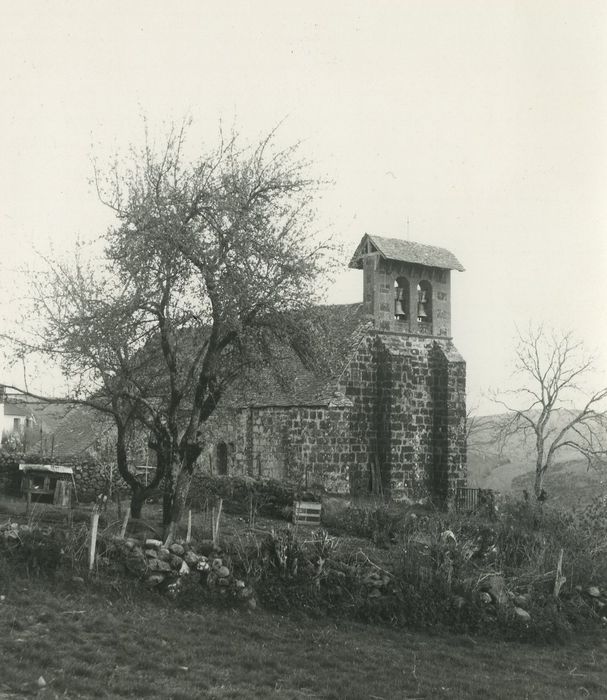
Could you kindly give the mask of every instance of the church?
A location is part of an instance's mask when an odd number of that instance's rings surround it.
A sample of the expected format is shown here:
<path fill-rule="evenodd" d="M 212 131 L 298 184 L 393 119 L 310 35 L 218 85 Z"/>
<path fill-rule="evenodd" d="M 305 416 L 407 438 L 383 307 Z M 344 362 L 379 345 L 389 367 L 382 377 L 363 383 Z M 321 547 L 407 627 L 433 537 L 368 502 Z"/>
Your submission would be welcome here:
<path fill-rule="evenodd" d="M 264 377 L 251 391 L 226 396 L 224 404 L 209 421 L 209 446 L 199 461 L 202 473 L 283 479 L 307 489 L 318 488 L 327 493 L 357 495 L 372 493 L 397 500 L 429 498 L 442 504 L 466 484 L 466 367 L 451 338 L 451 271 L 464 269 L 453 253 L 440 247 L 366 234 L 358 246 L 348 266 L 362 271 L 363 303 L 314 307 L 304 332 L 323 362 L 307 364 L 305 354 L 286 347 L 281 360 L 281 371 L 289 377 L 287 383 Z"/>

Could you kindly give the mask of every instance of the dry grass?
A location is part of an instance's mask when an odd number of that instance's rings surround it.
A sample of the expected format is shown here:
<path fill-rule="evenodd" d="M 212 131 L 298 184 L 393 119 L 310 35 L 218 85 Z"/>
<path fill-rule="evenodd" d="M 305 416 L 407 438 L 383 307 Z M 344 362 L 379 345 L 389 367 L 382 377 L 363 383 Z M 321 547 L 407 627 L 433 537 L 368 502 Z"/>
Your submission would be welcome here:
<path fill-rule="evenodd" d="M 68 527 L 68 510 L 47 503 L 33 503 L 29 515 L 25 514 L 25 499 L 0 494 L 0 523 L 9 520 L 24 523 L 28 522 Z M 128 499 L 123 499 L 120 512 L 115 502 L 108 502 L 101 514 L 100 528 L 107 528 L 111 531 L 119 531 L 125 514 L 129 506 Z M 192 510 L 193 535 L 195 539 L 212 538 L 211 507 Z M 162 506 L 158 503 L 146 503 L 142 512 L 142 522 L 139 526 L 160 534 L 162 530 Z M 220 535 L 228 537 L 241 532 L 248 527 L 248 518 L 227 514 L 224 509 L 222 513 Z M 89 522 L 92 507 L 92 503 L 76 504 L 71 513 L 73 523 Z M 255 529 L 262 531 L 269 531 L 278 525 L 286 525 L 286 521 L 278 521 L 258 516 L 255 522 Z M 180 530 L 181 534 L 185 536 L 186 530 L 186 518 L 184 517 Z M 129 529 L 133 529 L 131 522 Z"/>
<path fill-rule="evenodd" d="M 94 579 L 85 584 L 64 580 L 31 580 L 17 575 L 0 558 L 0 626 L 0 700 L 29 697 L 52 698 L 261 698 L 398 699 L 573 698 L 607 698 L 607 642 L 602 638 L 577 638 L 565 646 L 534 646 L 443 634 L 420 634 L 359 624 L 313 620 L 299 615 L 282 616 L 258 611 L 250 613 L 201 606 L 195 610 L 180 609 L 171 601 L 129 582 L 110 582 Z M 23 503 L 0 503 L 13 519 L 22 519 Z M 47 521 L 62 521 L 64 514 L 49 507 L 35 516 Z M 225 518 L 225 534 L 242 529 L 243 523 L 236 517 Z M 198 513 L 194 525 L 198 535 L 206 536 L 206 524 Z M 145 516 L 154 524 L 159 516 L 158 507 L 147 507 Z M 111 510 L 106 515 L 106 528 L 119 520 Z M 83 508 L 76 519 L 87 520 L 88 509 Z M 35 682 L 42 675 L 47 685 L 41 690 Z M 271 527 L 272 523 L 258 522 L 259 526 Z"/>
<path fill-rule="evenodd" d="M 603 698 L 607 696 L 607 644 L 602 640 L 583 639 L 564 647 L 534 647 L 452 636 L 433 636 L 353 624 L 335 624 L 260 612 L 248 613 L 202 608 L 193 612 L 177 609 L 172 602 L 134 587 L 112 588 L 98 583 L 46 582 L 8 576 L 5 570 L 0 591 L 5 597 L 0 604 L 1 654 L 0 697 L 81 698 L 364 698 Z M 48 685 L 41 691 L 35 683 L 41 675 Z"/>

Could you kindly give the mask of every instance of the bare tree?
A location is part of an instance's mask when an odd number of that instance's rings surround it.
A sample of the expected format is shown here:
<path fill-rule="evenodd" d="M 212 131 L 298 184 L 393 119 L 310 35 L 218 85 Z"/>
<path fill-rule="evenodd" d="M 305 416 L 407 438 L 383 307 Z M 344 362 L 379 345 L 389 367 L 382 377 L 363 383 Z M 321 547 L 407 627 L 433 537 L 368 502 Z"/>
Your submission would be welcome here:
<path fill-rule="evenodd" d="M 16 350 L 15 360 L 24 360 L 35 355 L 57 362 L 65 375 L 67 396 L 54 397 L 38 394 L 23 387 L 7 385 L 27 396 L 46 402 L 87 406 L 113 420 L 115 431 L 116 464 L 119 472 L 131 490 L 131 514 L 138 519 L 145 499 L 156 490 L 164 478 L 167 464 L 158 460 L 154 476 L 145 482 L 136 475 L 129 462 L 129 444 L 135 435 L 141 435 L 142 428 L 152 435 L 160 429 L 155 373 L 149 354 L 142 351 L 154 332 L 138 305 L 132 289 L 109 273 L 107 268 L 84 262 L 77 254 L 69 264 L 49 259 L 45 259 L 45 271 L 31 276 L 30 285 L 34 305 L 31 323 L 24 319 L 17 335 L 10 338 Z"/>
<path fill-rule="evenodd" d="M 466 413 L 466 429 L 465 433 L 467 450 L 468 454 L 485 454 L 487 450 L 494 442 L 495 419 L 491 416 L 478 416 L 478 406 L 468 406 Z"/>
<path fill-rule="evenodd" d="M 516 434 L 534 440 L 535 456 L 535 474 L 534 491 L 537 499 L 544 499 L 544 479 L 558 455 L 568 448 L 584 457 L 589 467 L 601 464 L 607 452 L 606 448 L 607 410 L 607 387 L 595 392 L 584 390 L 583 383 L 592 372 L 592 358 L 585 353 L 583 345 L 570 334 L 545 333 L 543 327 L 530 327 L 525 334 L 519 333 L 515 354 L 515 374 L 520 380 L 520 385 L 515 389 L 500 394 L 494 393 L 493 400 L 507 410 L 507 414 L 498 422 L 497 440 L 501 444 Z"/>
<path fill-rule="evenodd" d="M 135 489 L 133 477 L 127 479 L 126 432 L 135 423 L 149 431 L 158 466 L 154 483 L 164 480 L 164 532 L 170 540 L 182 513 L 194 466 L 205 445 L 205 425 L 230 385 L 265 362 L 277 340 L 289 333 L 288 313 L 306 308 L 318 299 L 334 259 L 331 246 L 319 241 L 311 229 L 313 196 L 319 183 L 304 174 L 308 166 L 297 159 L 297 146 L 277 150 L 272 133 L 253 148 L 240 148 L 235 137 L 220 142 L 219 147 L 189 163 L 184 157 L 186 128 L 172 130 L 160 151 L 147 143 L 143 151 L 132 153 L 126 165 L 114 165 L 105 175 L 97 170 L 95 180 L 101 200 L 113 210 L 118 223 L 105 234 L 105 256 L 93 266 L 52 264 L 45 289 L 40 286 L 36 295 L 43 324 L 31 348 L 60 359 L 66 375 L 77 379 L 74 396 L 114 417 L 118 433 L 117 451 L 119 471 Z"/>

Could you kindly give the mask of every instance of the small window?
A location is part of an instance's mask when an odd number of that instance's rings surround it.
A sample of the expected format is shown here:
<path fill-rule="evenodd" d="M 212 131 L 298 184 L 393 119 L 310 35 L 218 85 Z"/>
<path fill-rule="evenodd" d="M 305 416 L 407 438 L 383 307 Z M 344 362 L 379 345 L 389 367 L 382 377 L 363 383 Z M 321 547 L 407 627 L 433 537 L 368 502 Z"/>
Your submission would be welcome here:
<path fill-rule="evenodd" d="M 431 284 L 427 281 L 423 280 L 417 286 L 418 299 L 417 310 L 417 317 L 418 323 L 427 324 L 432 323 L 432 291 Z"/>
<path fill-rule="evenodd" d="M 31 420 L 28 416 L 25 420 L 25 425 L 26 429 L 31 427 Z"/>
<path fill-rule="evenodd" d="M 30 478 L 30 488 L 42 490 L 46 487 L 45 480 L 45 475 L 30 475 L 29 480 Z"/>
<path fill-rule="evenodd" d="M 16 417 L 13 420 L 13 429 L 17 431 L 20 429 L 20 418 Z"/>
<path fill-rule="evenodd" d="M 395 288 L 394 313 L 395 318 L 400 321 L 407 321 L 409 316 L 409 282 L 405 277 L 400 277 L 395 280 L 394 287 Z"/>
<path fill-rule="evenodd" d="M 216 452 L 217 460 L 217 473 L 224 476 L 228 474 L 228 448 L 225 442 L 221 442 L 217 444 Z"/>

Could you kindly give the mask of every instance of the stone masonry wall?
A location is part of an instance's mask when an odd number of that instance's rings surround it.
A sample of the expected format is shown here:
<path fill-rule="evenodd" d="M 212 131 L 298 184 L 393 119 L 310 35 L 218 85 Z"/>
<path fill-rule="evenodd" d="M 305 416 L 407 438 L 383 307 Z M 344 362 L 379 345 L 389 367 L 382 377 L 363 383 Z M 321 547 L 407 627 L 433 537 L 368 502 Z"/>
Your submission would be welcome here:
<path fill-rule="evenodd" d="M 205 424 L 205 447 L 198 461 L 197 473 L 218 474 L 219 463 L 218 446 L 222 443 L 227 447 L 227 474 L 232 476 L 250 473 L 250 464 L 248 444 L 249 438 L 250 409 L 245 408 L 219 407 Z"/>
<path fill-rule="evenodd" d="M 422 498 L 428 495 L 427 473 L 432 464 L 431 443 L 432 419 L 432 399 L 430 391 L 430 374 L 428 348 L 433 343 L 432 339 L 415 336 L 377 333 L 360 345 L 351 367 L 373 368 L 373 372 L 361 373 L 365 381 L 360 382 L 358 374 L 347 371 L 342 378 L 345 394 L 354 400 L 352 431 L 364 440 L 366 460 L 358 465 L 358 478 L 353 492 L 362 493 L 368 492 L 370 471 L 376 461 L 379 468 L 384 492 L 394 497 Z"/>
<path fill-rule="evenodd" d="M 349 472 L 353 451 L 361 451 L 359 446 L 353 444 L 348 413 L 349 405 L 330 406 L 256 407 L 218 413 L 208 425 L 207 436 L 209 445 L 199 460 L 199 465 L 193 478 L 200 474 L 217 473 L 216 460 L 217 445 L 222 442 L 229 446 L 233 445 L 233 456 L 228 465 L 228 476 L 247 475 L 257 478 L 271 478 L 285 480 L 306 487 L 319 486 L 332 493 L 346 493 L 350 491 Z"/>
<path fill-rule="evenodd" d="M 365 313 L 374 319 L 378 330 L 400 333 L 408 333 L 446 337 L 451 336 L 451 296 L 450 271 L 442 269 L 407 263 L 385 260 L 378 253 L 365 256 L 363 265 L 364 273 L 364 303 Z M 417 284 L 423 281 L 430 283 L 432 290 L 431 299 L 432 319 L 431 323 L 421 323 L 417 321 Z M 408 281 L 409 301 L 407 317 L 404 321 L 394 317 L 395 281 L 402 276 Z"/>
<path fill-rule="evenodd" d="M 351 479 L 352 493 L 364 493 L 368 490 L 370 472 L 375 461 L 379 467 L 384 492 L 395 498 L 421 499 L 431 495 L 443 500 L 454 488 L 465 483 L 465 363 L 448 340 L 405 334 L 378 333 L 361 343 L 341 379 L 340 389 L 353 401 L 350 424 L 352 437 L 361 449 L 351 457 Z"/>
<path fill-rule="evenodd" d="M 374 336 L 368 334 L 357 347 L 339 380 L 338 389 L 353 403 L 349 413 L 349 430 L 353 446 L 351 453 L 349 481 L 351 494 L 365 494 L 369 492 L 371 481 L 371 469 L 378 456 L 378 427 L 381 415 L 378 404 L 378 392 L 377 388 L 378 370 L 376 360 L 376 346 Z"/>
<path fill-rule="evenodd" d="M 442 431 L 440 443 L 443 449 L 439 459 L 435 459 L 435 467 L 440 464 L 441 474 L 438 478 L 440 485 L 440 493 L 446 499 L 452 498 L 457 488 L 467 486 L 466 424 L 466 364 L 451 344 L 443 345 L 436 344 L 433 357 L 436 369 L 437 383 L 440 387 L 440 401 L 436 401 L 436 411 L 441 413 L 440 423 Z"/>
<path fill-rule="evenodd" d="M 379 382 L 382 441 L 386 442 L 382 467 L 391 495 L 396 498 L 404 496 L 416 500 L 428 496 L 430 492 L 428 475 L 432 468 L 432 436 L 433 422 L 432 418 L 433 402 L 430 390 L 431 374 L 429 363 L 429 348 L 433 341 L 412 336 L 380 335 L 377 339 L 378 364 L 383 381 Z"/>
<path fill-rule="evenodd" d="M 257 408 L 252 411 L 251 446 L 252 476 L 284 479 L 305 488 L 317 486 L 334 493 L 348 493 L 350 488 L 349 477 L 349 468 L 353 452 L 357 447 L 353 442 L 349 427 L 348 406 L 303 406 L 286 408 L 278 407 Z"/>
<path fill-rule="evenodd" d="M 396 499 L 408 498 L 415 500 L 431 497 L 440 502 L 450 497 L 456 487 L 465 485 L 466 465 L 465 432 L 465 364 L 449 339 L 402 333 L 370 332 L 359 344 L 352 354 L 336 386 L 339 398 L 330 406 L 254 407 L 218 412 L 209 423 L 207 432 L 209 445 L 199 462 L 199 473 L 217 473 L 217 449 L 221 442 L 228 447 L 229 460 L 227 474 L 282 479 L 305 487 L 320 486 L 332 493 L 368 494 L 370 489 L 372 470 L 379 470 L 384 494 Z"/>

